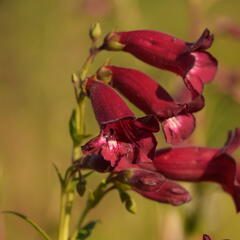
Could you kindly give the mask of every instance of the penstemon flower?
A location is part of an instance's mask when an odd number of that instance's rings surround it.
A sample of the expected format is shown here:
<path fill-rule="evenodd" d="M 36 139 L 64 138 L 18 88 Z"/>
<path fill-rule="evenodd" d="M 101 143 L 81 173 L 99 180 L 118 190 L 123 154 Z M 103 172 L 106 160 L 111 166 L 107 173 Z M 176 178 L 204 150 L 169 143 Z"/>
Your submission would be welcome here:
<path fill-rule="evenodd" d="M 162 124 L 163 129 L 167 142 L 173 144 L 179 143 L 189 137 L 195 128 L 195 118 L 191 113 L 201 110 L 204 106 L 204 98 L 200 95 L 189 102 L 180 104 L 175 101 L 164 88 L 154 80 L 142 72 L 134 69 L 118 67 L 116 66 L 103 66 L 98 72 L 98 76 L 99 78 L 111 83 L 112 86 L 117 89 L 136 106 L 147 114 L 151 114 L 156 115 L 159 120 Z"/>
<path fill-rule="evenodd" d="M 130 169 L 125 169 L 118 173 L 118 177 L 121 181 L 130 185 L 133 190 L 145 197 L 159 202 L 171 204 L 177 206 L 188 202 L 192 199 L 189 194 L 183 187 L 176 183 L 168 180 L 162 174 L 152 171 L 146 169 L 136 168 L 128 168 Z"/>
<path fill-rule="evenodd" d="M 120 50 L 128 52 L 143 61 L 158 68 L 173 72 L 183 77 L 188 88 L 194 90 L 197 94 L 201 94 L 203 89 L 203 85 L 213 79 L 216 73 L 217 67 L 217 61 L 212 55 L 205 51 L 207 49 L 212 45 L 213 39 L 213 35 L 206 29 L 197 41 L 193 43 L 186 42 L 173 36 L 161 32 L 146 30 L 139 30 L 127 32 L 112 32 L 106 37 L 102 49 L 111 50 Z"/>
<path fill-rule="evenodd" d="M 152 160 L 155 153 L 156 141 L 152 133 L 159 130 L 156 118 L 152 116 L 136 119 L 133 114 L 115 90 L 102 82 L 92 78 L 88 78 L 85 85 L 86 90 L 91 100 L 96 117 L 100 125 L 101 130 L 99 136 L 94 138 L 82 147 L 83 152 L 85 156 L 81 161 L 81 167 L 93 169 L 100 172 L 108 172 L 117 173 L 117 178 L 119 182 L 126 183 L 134 188 L 133 190 L 145 197 L 160 202 L 168 203 L 174 205 L 179 205 L 187 202 L 191 200 L 189 193 L 182 187 L 176 183 L 166 180 L 164 176 L 159 173 L 144 168 L 152 165 Z"/>
<path fill-rule="evenodd" d="M 159 131 L 159 127 L 157 119 L 153 116 L 137 119 L 116 91 L 109 86 L 92 78 L 88 78 L 86 84 L 86 90 L 91 100 L 95 115 L 101 129 L 99 136 L 95 137 L 82 147 L 83 153 L 88 156 L 92 156 L 84 163 L 98 171 L 118 171 L 136 164 L 144 162 L 151 162 L 151 160 L 154 156 L 156 145 L 157 143 L 153 134 L 151 133 Z"/>
<path fill-rule="evenodd" d="M 218 149 L 214 148 L 192 147 L 184 147 L 168 148 L 157 150 L 155 157 L 153 160 L 153 164 L 157 170 L 169 178 L 176 180 L 196 182 L 203 181 L 212 181 L 221 184 L 222 188 L 231 195 L 235 203 L 237 211 L 240 212 L 240 183 L 238 177 L 238 167 L 236 162 L 229 154 L 236 150 L 240 145 L 240 129 L 236 129 L 235 131 L 231 131 L 224 147 Z"/>
<path fill-rule="evenodd" d="M 134 202 L 127 191 L 132 190 L 144 197 L 158 202 L 170 204 L 176 206 L 189 202 L 191 197 L 188 191 L 174 180 L 191 182 L 210 181 L 220 184 L 224 190 L 232 196 L 238 212 L 240 211 L 240 167 L 230 154 L 240 146 L 240 128 L 230 132 L 226 144 L 221 148 L 195 147 L 170 147 L 156 150 L 157 142 L 154 133 L 158 132 L 160 121 L 167 142 L 171 144 L 177 144 L 188 138 L 195 129 L 195 118 L 194 113 L 200 111 L 205 105 L 203 94 L 204 84 L 210 82 L 215 76 L 217 69 L 217 61 L 211 54 L 206 51 L 213 43 L 213 35 L 206 29 L 196 42 L 190 43 L 163 33 L 149 30 L 142 30 L 127 32 L 112 32 L 104 38 L 103 44 L 97 46 L 101 35 L 101 29 L 99 24 L 93 24 L 89 33 L 92 44 L 87 58 L 79 74 L 73 74 L 72 81 L 77 102 L 70 119 L 69 126 L 73 143 L 71 160 L 71 164 L 63 175 L 55 165 L 55 167 L 61 188 L 61 195 L 58 234 L 58 240 L 83 240 L 88 238 L 98 221 L 85 222 L 87 214 L 98 205 L 104 196 L 113 190 L 117 190 L 128 211 L 134 212 Z M 132 54 L 141 60 L 156 67 L 176 73 L 182 77 L 186 87 L 181 97 L 181 102 L 174 99 L 160 84 L 144 73 L 135 69 L 106 65 L 100 68 L 94 76 L 88 77 L 89 68 L 97 54 L 103 50 L 121 50 Z M 70 232 L 71 212 L 74 203 L 75 191 L 82 197 L 86 192 L 88 178 L 94 171 L 108 173 L 108 176 L 99 183 L 95 190 L 89 192 L 86 202 L 73 233 Z M 90 99 L 100 130 L 99 135 L 89 140 L 86 144 L 82 145 L 85 138 L 90 136 L 85 132 L 84 111 L 84 104 L 86 96 Z M 5 213 L 12 213 L 22 218 L 34 227 L 45 240 L 53 239 L 33 221 L 24 215 L 11 211 L 5 211 Z M 119 94 L 122 94 L 147 115 L 138 119 Z M 204 233 L 203 240 L 211 240 L 209 236 Z M 84 173 L 88 169 L 92 170 Z"/>

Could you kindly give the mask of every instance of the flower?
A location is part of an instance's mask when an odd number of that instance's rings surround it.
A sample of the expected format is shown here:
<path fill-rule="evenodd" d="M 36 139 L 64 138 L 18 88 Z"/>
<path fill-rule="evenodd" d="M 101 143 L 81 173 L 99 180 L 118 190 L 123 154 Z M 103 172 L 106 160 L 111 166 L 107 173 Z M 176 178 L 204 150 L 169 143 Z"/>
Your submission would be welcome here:
<path fill-rule="evenodd" d="M 211 240 L 211 238 L 206 234 L 203 235 L 203 240 Z"/>
<path fill-rule="evenodd" d="M 84 167 L 92 168 L 98 171 L 103 172 L 109 171 L 114 172 L 120 171 L 122 169 L 144 162 L 151 162 L 151 160 L 154 156 L 156 145 L 157 143 L 153 134 L 151 133 L 159 131 L 159 127 L 157 119 L 153 116 L 149 116 L 136 119 L 133 113 L 115 90 L 108 85 L 89 77 L 86 82 L 86 90 L 91 101 L 95 114 L 97 120 L 100 125 L 100 134 L 96 137 L 92 139 L 81 148 L 86 157 L 83 161 Z"/>
<path fill-rule="evenodd" d="M 175 205 L 180 205 L 190 201 L 191 199 L 189 194 L 183 187 L 176 183 L 172 182 L 165 178 L 162 174 L 144 169 L 138 168 L 127 168 L 118 173 L 118 177 L 121 181 L 126 183 L 131 186 L 133 190 L 145 197 L 149 199 L 164 203 Z"/>
<path fill-rule="evenodd" d="M 235 131 L 230 131 L 228 138 L 224 147 L 218 149 L 214 148 L 192 147 L 188 147 L 168 148 L 157 150 L 155 157 L 153 160 L 153 164 L 156 169 L 170 179 L 195 182 L 202 181 L 210 181 L 218 183 L 222 186 L 223 189 L 231 195 L 235 203 L 237 211 L 240 212 L 240 185 L 238 173 L 238 167 L 236 161 L 229 155 L 240 146 L 240 129 L 236 129 Z"/>
<path fill-rule="evenodd" d="M 141 30 L 125 32 L 112 32 L 106 37 L 102 49 L 111 50 L 120 50 L 128 52 L 143 61 L 158 68 L 173 72 L 183 77 L 186 85 L 193 92 L 198 95 L 202 93 L 203 85 L 213 79 L 216 73 L 217 67 L 217 61 L 212 55 L 205 51 L 207 49 L 212 45 L 213 39 L 213 35 L 206 29 L 197 41 L 193 43 L 186 42 L 182 40 L 167 34 L 155 31 L 145 30 Z"/>
<path fill-rule="evenodd" d="M 179 205 L 188 202 L 191 198 L 189 194 L 184 188 L 177 184 L 166 179 L 162 174 L 143 168 L 145 166 L 152 166 L 152 160 L 155 153 L 156 141 L 152 133 L 160 130 L 157 119 L 152 115 L 142 118 L 136 119 L 133 114 L 115 90 L 108 85 L 93 78 L 88 78 L 85 85 L 87 93 L 91 100 L 94 111 L 101 128 L 99 136 L 95 137 L 82 147 L 83 152 L 85 155 L 81 162 L 81 167 L 86 168 L 90 168 L 100 172 L 112 172 L 116 174 L 116 179 L 122 183 L 126 183 L 131 186 L 133 190 L 145 197 L 160 202 L 168 203 L 174 205 Z"/>
<path fill-rule="evenodd" d="M 204 105 L 204 98 L 200 95 L 189 102 L 180 104 L 174 101 L 167 91 L 163 88 L 153 79 L 142 72 L 134 69 L 118 67 L 116 66 L 103 66 L 98 72 L 98 78 L 110 82 L 112 86 L 118 90 L 127 98 L 140 109 L 147 114 L 151 114 L 156 115 L 159 120 L 162 124 L 163 129 L 167 142 L 172 144 L 176 144 L 190 136 L 195 127 L 195 118 L 191 113 L 201 110 Z"/>

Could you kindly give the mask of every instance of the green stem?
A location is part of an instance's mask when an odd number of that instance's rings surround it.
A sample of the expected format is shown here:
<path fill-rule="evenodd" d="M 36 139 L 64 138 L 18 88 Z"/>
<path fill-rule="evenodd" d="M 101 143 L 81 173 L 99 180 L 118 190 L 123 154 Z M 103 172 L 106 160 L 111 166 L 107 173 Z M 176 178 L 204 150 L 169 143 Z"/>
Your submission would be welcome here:
<path fill-rule="evenodd" d="M 74 197 L 74 191 L 70 191 L 68 192 L 64 190 L 62 190 L 61 199 L 60 211 L 59 230 L 58 240 L 68 240 L 69 234 L 69 228 L 71 213 Z"/>
<path fill-rule="evenodd" d="M 114 187 L 116 186 L 112 186 L 107 189 L 100 195 L 98 201 L 97 199 L 97 203 L 92 205 L 92 204 L 88 202 L 86 205 L 86 206 L 81 215 L 77 224 L 76 229 L 71 238 L 69 239 L 72 240 L 76 240 L 77 237 L 80 230 L 81 229 L 85 219 L 87 215 L 90 211 L 92 209 L 99 203 L 106 194 L 116 188 Z M 109 177 L 108 177 L 104 187 L 106 187 L 107 186 L 109 182 L 107 181 L 111 179 L 112 174 L 110 174 Z M 98 191 L 99 188 L 103 187 L 102 182 L 97 188 L 95 191 Z"/>
<path fill-rule="evenodd" d="M 80 81 L 84 81 L 88 72 L 89 68 L 92 63 L 94 59 L 97 54 L 98 52 L 99 54 L 100 49 L 97 48 L 95 49 L 90 50 L 90 54 L 86 60 L 81 70 L 80 77 Z"/>
<path fill-rule="evenodd" d="M 81 229 L 83 223 L 87 215 L 91 209 L 92 208 L 90 208 L 87 206 L 86 206 L 82 213 L 80 217 L 75 231 L 70 239 L 71 240 L 76 240 L 77 237 L 80 229 Z"/>

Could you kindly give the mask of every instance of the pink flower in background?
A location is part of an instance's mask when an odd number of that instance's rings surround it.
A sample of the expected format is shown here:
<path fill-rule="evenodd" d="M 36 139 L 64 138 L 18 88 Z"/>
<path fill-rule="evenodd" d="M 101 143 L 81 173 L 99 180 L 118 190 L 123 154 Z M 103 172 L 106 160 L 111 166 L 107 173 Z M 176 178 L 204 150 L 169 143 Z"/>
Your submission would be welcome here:
<path fill-rule="evenodd" d="M 140 30 L 125 32 L 115 32 L 111 33 L 106 37 L 105 42 L 102 48 L 108 50 L 122 50 L 130 53 L 141 60 L 156 67 L 173 72 L 183 77 L 186 85 L 192 92 L 192 94 L 201 94 L 203 89 L 203 85 L 213 79 L 217 70 L 217 61 L 212 55 L 205 51 L 207 49 L 212 45 L 213 39 L 213 35 L 206 29 L 197 41 L 193 43 L 186 42 L 182 40 L 167 34 L 155 31 L 145 30 Z"/>
<path fill-rule="evenodd" d="M 237 211 L 240 212 L 240 183 L 238 177 L 238 167 L 236 162 L 229 154 L 236 150 L 240 145 L 240 129 L 236 129 L 235 131 L 231 131 L 224 147 L 218 149 L 214 148 L 190 147 L 168 148 L 157 150 L 153 163 L 156 169 L 170 179 L 193 182 L 204 181 L 212 181 L 221 184 L 222 188 L 231 195 L 235 203 Z"/>
<path fill-rule="evenodd" d="M 99 171 L 117 171 L 141 162 L 151 162 L 151 160 L 154 156 L 156 145 L 157 143 L 153 134 L 151 133 L 159 131 L 159 127 L 157 119 L 153 116 L 136 119 L 134 115 L 116 91 L 109 86 L 99 81 L 89 78 L 86 84 L 86 89 L 91 100 L 97 121 L 100 125 L 100 132 L 99 136 L 95 137 L 82 147 L 83 153 L 88 156 L 85 162 L 89 167 Z"/>
<path fill-rule="evenodd" d="M 200 95 L 189 102 L 183 104 L 179 104 L 173 100 L 173 99 L 164 88 L 154 80 L 142 72 L 134 69 L 117 67 L 118 66 L 103 66 L 98 72 L 99 78 L 104 78 L 106 75 L 112 86 L 118 90 L 127 98 L 140 109 L 147 114 L 155 114 L 162 124 L 163 129 L 167 142 L 173 144 L 179 143 L 189 137 L 195 128 L 195 118 L 191 113 L 201 110 L 204 106 L 204 98 Z"/>

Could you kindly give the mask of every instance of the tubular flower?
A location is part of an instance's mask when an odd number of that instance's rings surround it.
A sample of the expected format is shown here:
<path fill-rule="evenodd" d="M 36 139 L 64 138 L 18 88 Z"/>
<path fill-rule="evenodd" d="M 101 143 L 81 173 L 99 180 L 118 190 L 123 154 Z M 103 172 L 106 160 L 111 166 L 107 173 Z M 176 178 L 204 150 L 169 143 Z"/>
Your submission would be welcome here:
<path fill-rule="evenodd" d="M 153 161 L 153 164 L 158 171 L 171 179 L 177 180 L 198 182 L 199 181 L 212 181 L 221 184 L 222 188 L 231 195 L 235 203 L 237 211 L 240 212 L 240 185 L 238 173 L 238 167 L 235 160 L 229 155 L 240 146 L 240 129 L 236 129 L 235 131 L 230 131 L 227 141 L 223 148 L 217 149 L 213 148 L 193 147 L 169 148 L 158 150 Z"/>
<path fill-rule="evenodd" d="M 113 66 L 103 66 L 98 72 L 98 76 L 99 78 L 111 83 L 112 86 L 117 89 L 127 98 L 140 109 L 147 114 L 152 114 L 157 116 L 162 125 L 167 142 L 173 144 L 178 143 L 190 136 L 195 127 L 195 117 L 190 113 L 198 111 L 204 107 L 204 98 L 200 95 L 188 103 L 179 104 L 175 102 L 165 89 L 160 86 L 157 82 L 142 72 L 134 69 L 124 68 Z"/>
<path fill-rule="evenodd" d="M 116 172 L 124 168 L 144 162 L 151 162 L 151 160 L 154 156 L 155 149 L 157 143 L 152 133 L 159 131 L 159 127 L 158 122 L 154 116 L 150 116 L 142 118 L 136 119 L 134 115 L 116 91 L 108 85 L 105 84 L 92 78 L 88 78 L 86 84 L 86 90 L 91 101 L 95 114 L 97 120 L 100 126 L 100 132 L 99 136 L 95 137 L 82 147 L 82 150 L 86 157 L 83 161 L 83 166 L 94 169 L 101 172 L 112 171 Z"/>
<path fill-rule="evenodd" d="M 125 32 L 112 32 L 106 37 L 102 49 L 111 50 L 120 50 L 128 52 L 143 61 L 158 68 L 173 72 L 183 77 L 187 87 L 198 95 L 202 93 L 204 83 L 211 81 L 214 77 L 217 69 L 217 62 L 215 58 L 207 52 L 205 50 L 209 48 L 213 41 L 213 35 L 206 29 L 195 43 L 189 43 L 175 37 L 160 32 L 147 30 L 141 30 Z"/>
<path fill-rule="evenodd" d="M 124 182 L 130 185 L 133 190 L 145 197 L 156 201 L 170 204 L 175 205 L 180 205 L 190 201 L 191 199 L 190 195 L 184 188 L 177 184 L 166 179 L 162 174 L 155 172 L 143 169 L 137 168 L 128 168 L 130 169 L 125 169 L 118 174 L 120 178 L 124 179 Z"/>

